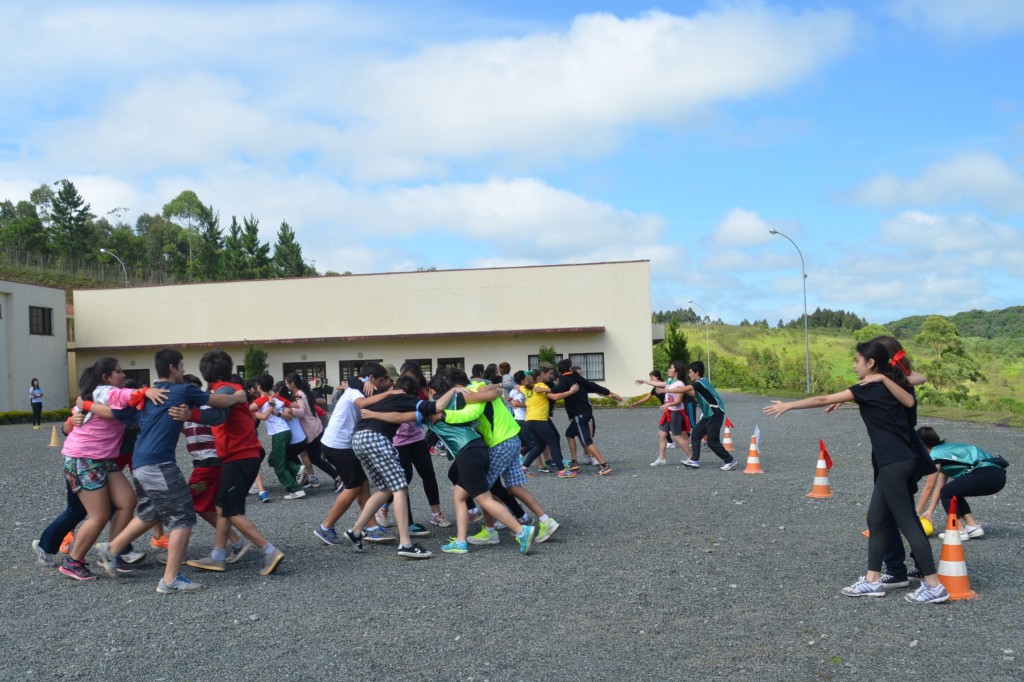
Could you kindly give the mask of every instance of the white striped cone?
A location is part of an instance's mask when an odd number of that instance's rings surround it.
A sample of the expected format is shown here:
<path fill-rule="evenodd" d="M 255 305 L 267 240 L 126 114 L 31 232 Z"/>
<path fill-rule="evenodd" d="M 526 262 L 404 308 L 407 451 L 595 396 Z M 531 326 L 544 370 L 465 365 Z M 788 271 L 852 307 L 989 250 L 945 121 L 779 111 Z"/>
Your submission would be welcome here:
<path fill-rule="evenodd" d="M 823 454 L 819 454 L 814 482 L 811 492 L 805 496 L 809 498 L 823 499 L 832 497 L 832 493 L 830 483 L 828 476 L 828 471 Z"/>
<path fill-rule="evenodd" d="M 944 534 L 940 559 L 937 571 L 939 580 L 946 588 L 952 601 L 974 598 L 978 596 L 971 588 L 968 576 L 962 542 L 960 537 L 959 524 L 954 509 L 947 520 L 947 528 Z"/>

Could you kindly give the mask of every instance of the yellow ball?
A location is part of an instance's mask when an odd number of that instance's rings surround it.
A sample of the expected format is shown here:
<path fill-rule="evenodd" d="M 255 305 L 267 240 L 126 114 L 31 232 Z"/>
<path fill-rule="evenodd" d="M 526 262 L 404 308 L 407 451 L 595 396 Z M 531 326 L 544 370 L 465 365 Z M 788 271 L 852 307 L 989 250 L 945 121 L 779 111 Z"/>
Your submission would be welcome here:
<path fill-rule="evenodd" d="M 929 537 L 933 534 L 934 530 L 933 525 L 929 518 L 924 517 L 920 517 L 920 522 L 924 530 L 925 534 Z"/>

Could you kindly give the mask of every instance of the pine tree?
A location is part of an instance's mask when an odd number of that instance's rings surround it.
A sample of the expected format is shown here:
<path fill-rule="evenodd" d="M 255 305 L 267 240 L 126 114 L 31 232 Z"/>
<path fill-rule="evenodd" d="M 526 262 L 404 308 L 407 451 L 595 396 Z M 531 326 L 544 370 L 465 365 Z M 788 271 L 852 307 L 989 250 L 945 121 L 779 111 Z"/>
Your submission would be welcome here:
<path fill-rule="evenodd" d="M 90 220 L 94 217 L 90 212 L 90 205 L 85 202 L 72 182 L 63 179 L 54 184 L 60 188 L 52 200 L 51 211 L 51 230 L 50 241 L 58 254 L 64 257 L 87 258 L 92 250 Z"/>

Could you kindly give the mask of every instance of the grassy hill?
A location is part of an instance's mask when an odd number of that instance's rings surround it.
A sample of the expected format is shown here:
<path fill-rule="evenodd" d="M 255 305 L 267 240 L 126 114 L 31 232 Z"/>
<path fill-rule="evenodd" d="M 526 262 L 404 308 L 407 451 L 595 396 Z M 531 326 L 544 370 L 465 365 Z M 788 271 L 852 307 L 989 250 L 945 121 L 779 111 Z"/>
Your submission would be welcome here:
<path fill-rule="evenodd" d="M 962 337 L 992 339 L 1017 339 L 1024 340 L 1024 306 L 1016 306 L 1001 310 L 993 311 L 972 310 L 955 314 L 946 318 L 957 326 Z M 912 338 L 920 333 L 922 325 L 927 316 L 920 315 L 905 318 L 883 325 L 891 330 L 898 338 Z"/>

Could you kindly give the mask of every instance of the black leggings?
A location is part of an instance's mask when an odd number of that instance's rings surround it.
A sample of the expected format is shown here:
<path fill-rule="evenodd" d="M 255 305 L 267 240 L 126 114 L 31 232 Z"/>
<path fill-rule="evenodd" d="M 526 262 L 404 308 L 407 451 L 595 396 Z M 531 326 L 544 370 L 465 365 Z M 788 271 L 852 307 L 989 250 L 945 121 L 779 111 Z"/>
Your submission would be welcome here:
<path fill-rule="evenodd" d="M 440 504 L 439 489 L 428 447 L 425 440 L 421 440 L 397 446 L 401 465 L 405 474 L 407 484 L 411 484 L 413 477 L 413 467 L 419 475 L 429 504 L 432 507 Z M 409 521 L 413 523 L 411 505 L 407 505 Z"/>
<path fill-rule="evenodd" d="M 951 500 L 954 495 L 957 499 L 957 515 L 961 517 L 972 512 L 971 508 L 965 498 L 969 496 L 982 496 L 995 494 L 1002 490 L 1006 482 L 1006 471 L 999 466 L 985 466 L 976 469 L 956 479 L 947 480 L 940 493 L 941 504 L 948 514 Z"/>
<path fill-rule="evenodd" d="M 909 544 L 915 561 L 926 576 L 936 573 L 932 551 L 915 511 L 913 497 L 910 491 L 915 480 L 916 460 L 906 459 L 879 467 L 867 516 L 868 527 L 870 532 L 868 566 L 868 571 L 881 571 L 887 543 L 886 521 L 891 517 Z"/>
<path fill-rule="evenodd" d="M 525 455 L 523 466 L 528 467 L 541 455 L 545 447 L 549 447 L 552 462 L 560 473 L 564 468 L 559 433 L 551 422 L 547 421 L 527 421 L 526 423 L 534 438 L 533 448 Z"/>
<path fill-rule="evenodd" d="M 321 439 L 323 434 L 321 433 L 314 440 L 290 445 L 287 452 L 286 458 L 298 464 L 302 464 L 299 456 L 305 449 L 312 464 L 320 469 L 333 480 L 337 480 L 339 476 L 337 470 L 323 458 L 321 446 Z M 308 475 L 314 472 L 307 472 Z"/>
<path fill-rule="evenodd" d="M 42 408 L 43 406 L 41 402 L 33 402 L 31 404 L 33 416 L 33 425 L 41 425 L 41 420 Z"/>

